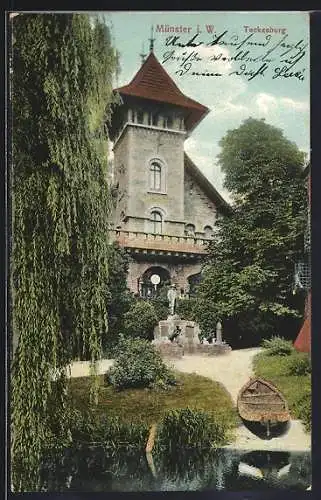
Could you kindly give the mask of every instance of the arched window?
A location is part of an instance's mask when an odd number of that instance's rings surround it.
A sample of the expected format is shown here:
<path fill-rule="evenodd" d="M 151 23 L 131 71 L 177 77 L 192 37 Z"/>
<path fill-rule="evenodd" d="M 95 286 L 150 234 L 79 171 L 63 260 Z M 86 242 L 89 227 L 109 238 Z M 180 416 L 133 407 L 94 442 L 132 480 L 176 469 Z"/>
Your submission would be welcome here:
<path fill-rule="evenodd" d="M 152 232 L 156 234 L 161 234 L 163 229 L 163 221 L 161 213 L 155 210 L 151 212 L 152 220 Z"/>
<path fill-rule="evenodd" d="M 213 236 L 213 228 L 210 226 L 208 225 L 204 227 L 204 230 L 205 238 L 212 238 Z"/>
<path fill-rule="evenodd" d="M 155 161 L 153 161 L 150 165 L 150 188 L 153 190 L 161 190 L 162 172 L 162 168 L 159 162 Z"/>
<path fill-rule="evenodd" d="M 195 226 L 192 224 L 187 224 L 185 227 L 185 235 L 188 236 L 194 236 L 195 234 Z"/>

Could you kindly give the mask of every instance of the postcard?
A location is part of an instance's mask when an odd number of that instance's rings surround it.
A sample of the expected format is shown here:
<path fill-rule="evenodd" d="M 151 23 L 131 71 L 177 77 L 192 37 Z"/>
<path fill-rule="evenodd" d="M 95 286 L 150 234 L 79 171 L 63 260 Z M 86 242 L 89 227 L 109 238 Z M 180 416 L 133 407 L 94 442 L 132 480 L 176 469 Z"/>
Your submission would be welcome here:
<path fill-rule="evenodd" d="M 8 17 L 9 60 L 8 73 L 11 160 L 8 171 L 11 245 L 10 249 L 8 353 L 10 368 L 10 457 L 9 484 L 13 492 L 55 492 L 174 491 L 311 490 L 311 417 L 310 122 L 309 13 L 299 12 L 205 12 L 109 11 L 62 13 L 11 12 Z"/>

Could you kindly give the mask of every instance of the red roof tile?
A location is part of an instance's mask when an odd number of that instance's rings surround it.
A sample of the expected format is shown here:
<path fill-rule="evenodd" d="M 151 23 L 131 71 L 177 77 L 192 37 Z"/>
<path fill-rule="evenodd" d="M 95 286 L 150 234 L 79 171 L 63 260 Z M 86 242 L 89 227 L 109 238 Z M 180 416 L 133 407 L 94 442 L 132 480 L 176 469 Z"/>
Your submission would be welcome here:
<path fill-rule="evenodd" d="M 185 108 L 189 113 L 185 120 L 187 129 L 190 130 L 196 126 L 204 116 L 208 113 L 209 109 L 205 106 L 183 94 L 156 58 L 152 51 L 129 84 L 114 90 L 123 95 L 133 96 L 165 103 L 171 104 Z"/>

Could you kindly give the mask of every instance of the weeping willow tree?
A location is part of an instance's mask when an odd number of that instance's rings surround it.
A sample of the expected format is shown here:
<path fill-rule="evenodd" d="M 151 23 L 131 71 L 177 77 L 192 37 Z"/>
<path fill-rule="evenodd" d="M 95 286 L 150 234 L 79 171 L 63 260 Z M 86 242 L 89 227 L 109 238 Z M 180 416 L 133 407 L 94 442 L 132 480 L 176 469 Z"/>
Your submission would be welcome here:
<path fill-rule="evenodd" d="M 112 90 L 113 77 L 117 70 L 117 55 L 112 46 L 108 29 L 102 20 L 85 14 L 20 14 L 12 19 L 12 83 L 11 87 L 13 131 L 11 184 L 12 202 L 11 299 L 12 304 L 11 327 L 13 346 L 11 385 L 12 484 L 15 491 L 36 491 L 39 487 L 39 470 L 42 454 L 47 447 L 65 445 L 69 440 L 66 365 L 72 360 L 72 353 L 86 354 L 91 359 L 93 368 L 100 354 L 101 336 L 107 329 L 108 236 L 110 201 L 107 179 L 107 137 L 105 127 L 110 117 L 113 103 Z"/>

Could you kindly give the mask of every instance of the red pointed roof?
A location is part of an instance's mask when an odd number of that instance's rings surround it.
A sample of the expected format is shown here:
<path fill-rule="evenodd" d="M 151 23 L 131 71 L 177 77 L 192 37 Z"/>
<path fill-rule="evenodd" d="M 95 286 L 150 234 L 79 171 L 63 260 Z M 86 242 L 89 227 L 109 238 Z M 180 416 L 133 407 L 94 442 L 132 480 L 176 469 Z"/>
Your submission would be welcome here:
<path fill-rule="evenodd" d="M 207 107 L 192 99 L 184 95 L 179 89 L 152 52 L 151 52 L 132 80 L 129 84 L 116 89 L 121 95 L 138 97 L 165 103 L 171 104 L 185 108 L 187 114 L 185 122 L 187 130 L 194 128 L 209 111 Z"/>

